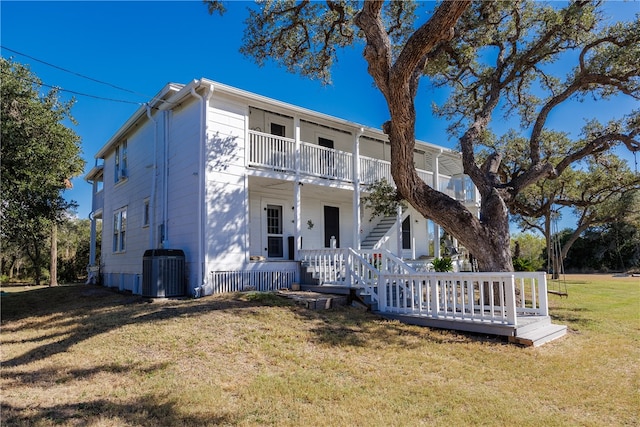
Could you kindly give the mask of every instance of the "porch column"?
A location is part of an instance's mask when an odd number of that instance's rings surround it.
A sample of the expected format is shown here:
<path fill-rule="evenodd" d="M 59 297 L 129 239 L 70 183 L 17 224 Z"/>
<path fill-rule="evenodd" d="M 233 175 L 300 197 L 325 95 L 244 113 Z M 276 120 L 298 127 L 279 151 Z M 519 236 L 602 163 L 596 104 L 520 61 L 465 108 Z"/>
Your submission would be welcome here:
<path fill-rule="evenodd" d="M 300 148 L 300 117 L 296 115 L 294 118 L 294 129 L 295 151 L 295 174 L 296 178 L 294 184 L 294 242 L 295 240 L 293 259 L 298 261 L 299 257 L 299 251 L 301 248 L 302 235 L 301 237 L 301 195 L 300 170 L 301 157 Z"/>
<path fill-rule="evenodd" d="M 403 259 L 402 226 L 402 206 L 398 204 L 396 211 L 396 222 L 397 244 L 397 254 L 396 254 L 398 258 Z"/>
<path fill-rule="evenodd" d="M 440 149 L 439 153 L 433 157 L 433 183 L 432 188 L 439 192 L 439 158 L 442 154 L 444 150 Z M 438 258 L 441 256 L 440 249 L 440 225 L 434 222 L 434 257 Z"/>
<path fill-rule="evenodd" d="M 90 243 L 89 266 L 95 266 L 96 260 L 96 219 L 92 211 L 89 216 L 90 222 L 91 220 L 90 227 Z"/>
<path fill-rule="evenodd" d="M 353 164 L 353 177 L 352 177 L 354 189 L 353 204 L 353 241 L 354 249 L 359 250 L 361 249 L 361 237 L 360 233 L 361 227 L 361 219 L 360 184 L 360 169 L 359 146 L 359 140 L 364 131 L 364 128 L 359 128 L 356 132 L 354 138 L 354 143 L 352 160 Z"/>

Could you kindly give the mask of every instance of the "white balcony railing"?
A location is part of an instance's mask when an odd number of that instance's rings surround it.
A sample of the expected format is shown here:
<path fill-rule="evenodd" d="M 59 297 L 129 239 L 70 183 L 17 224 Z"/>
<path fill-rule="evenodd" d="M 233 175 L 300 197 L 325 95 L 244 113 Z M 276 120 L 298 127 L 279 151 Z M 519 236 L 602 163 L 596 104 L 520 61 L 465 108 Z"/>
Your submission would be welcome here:
<path fill-rule="evenodd" d="M 300 142 L 300 156 L 299 173 L 305 175 L 338 180 L 346 182 L 353 182 L 353 153 L 328 148 L 305 142 Z M 296 173 L 296 147 L 295 140 L 251 130 L 249 134 L 249 166 L 267 168 L 275 171 Z M 443 192 L 456 200 L 467 202 L 479 202 L 479 196 L 470 178 L 465 175 L 449 176 L 440 174 L 439 179 L 439 191 Z M 389 161 L 364 156 L 360 156 L 360 183 L 368 185 L 384 179 L 393 184 L 393 179 L 391 175 L 391 166 Z M 426 184 L 433 185 L 433 172 L 418 169 L 417 173 Z"/>
<path fill-rule="evenodd" d="M 352 181 L 353 175 L 353 157 L 352 153 L 341 151 L 303 142 L 300 146 L 300 157 L 301 161 L 300 166 L 300 172 L 311 175 L 316 176 L 347 181 Z"/>
<path fill-rule="evenodd" d="M 295 140 L 255 131 L 250 131 L 250 147 L 249 164 L 256 166 L 271 168 L 275 170 L 286 171 L 295 171 L 295 160 L 296 156 L 295 149 Z"/>

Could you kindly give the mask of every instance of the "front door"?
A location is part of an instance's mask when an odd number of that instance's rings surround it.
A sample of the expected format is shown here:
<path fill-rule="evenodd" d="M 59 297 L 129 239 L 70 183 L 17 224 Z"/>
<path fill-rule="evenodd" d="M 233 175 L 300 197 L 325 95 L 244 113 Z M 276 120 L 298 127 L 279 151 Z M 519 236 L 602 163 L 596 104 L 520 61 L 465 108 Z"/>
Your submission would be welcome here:
<path fill-rule="evenodd" d="M 284 258 L 283 224 L 283 209 L 281 205 L 275 205 L 269 204 L 266 206 L 267 234 L 267 258 Z"/>
<path fill-rule="evenodd" d="M 336 248 L 340 248 L 340 237 L 339 214 L 339 208 L 330 206 L 324 206 L 324 221 L 325 247 L 330 249 L 331 245 L 331 239 L 333 236 L 336 240 Z"/>

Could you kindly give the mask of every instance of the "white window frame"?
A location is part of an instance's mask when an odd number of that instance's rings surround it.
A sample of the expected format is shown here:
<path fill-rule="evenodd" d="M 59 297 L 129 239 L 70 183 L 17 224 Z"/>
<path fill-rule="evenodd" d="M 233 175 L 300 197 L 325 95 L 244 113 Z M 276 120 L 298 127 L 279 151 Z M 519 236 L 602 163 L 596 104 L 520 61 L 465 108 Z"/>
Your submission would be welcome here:
<path fill-rule="evenodd" d="M 143 201 L 142 222 L 142 226 L 143 228 L 151 226 L 150 225 L 150 218 L 151 214 L 150 209 L 150 198 L 145 198 Z"/>
<path fill-rule="evenodd" d="M 113 238 L 112 249 L 113 253 L 122 253 L 126 251 L 126 239 L 127 217 L 127 208 L 126 206 L 115 211 L 113 217 Z"/>
<path fill-rule="evenodd" d="M 127 140 L 124 140 L 115 147 L 114 172 L 114 182 L 118 183 L 127 179 Z"/>

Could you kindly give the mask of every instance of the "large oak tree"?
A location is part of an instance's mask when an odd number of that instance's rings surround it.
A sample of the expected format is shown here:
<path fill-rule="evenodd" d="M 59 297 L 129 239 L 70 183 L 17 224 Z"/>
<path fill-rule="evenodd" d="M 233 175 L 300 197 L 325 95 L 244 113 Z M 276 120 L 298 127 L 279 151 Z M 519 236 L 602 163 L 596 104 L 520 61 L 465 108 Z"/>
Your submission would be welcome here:
<path fill-rule="evenodd" d="M 250 11 L 242 51 L 260 63 L 273 60 L 302 75 L 330 80 L 330 69 L 342 47 L 362 43 L 369 74 L 387 102 L 390 119 L 381 126 L 391 143 L 391 170 L 399 195 L 426 217 L 436 221 L 473 253 L 482 271 L 509 271 L 513 268 L 510 254 L 509 211 L 522 191 L 541 180 L 557 178 L 571 165 L 589 156 L 609 150 L 620 144 L 636 152 L 640 147 L 637 137 L 640 119 L 637 111 L 612 123 L 602 124 L 592 121 L 571 151 L 561 153 L 553 163 L 541 156 L 541 147 L 549 127 L 549 115 L 563 104 L 586 96 L 604 98 L 619 94 L 639 98 L 640 30 L 638 20 L 606 26 L 599 2 L 579 1 L 565 5 L 523 1 L 495 2 L 445 1 L 438 4 L 425 22 L 417 18 L 415 1 L 285 1 L 265 0 Z M 418 177 L 413 162 L 416 117 L 415 98 L 422 80 L 433 86 L 449 86 L 451 97 L 437 112 L 450 123 L 450 134 L 459 141 L 465 172 L 479 189 L 482 198 L 479 219 L 459 202 L 432 188 Z M 492 145 L 491 122 L 501 109 L 505 117 L 520 124 L 518 131 L 529 142 L 525 147 L 526 166 L 515 171 L 504 170 L 502 160 L 506 153 L 495 150 L 481 157 L 478 149 Z M 224 10 L 223 1 L 205 1 L 211 12 Z M 565 65 L 561 72 L 551 66 L 560 59 Z"/>

